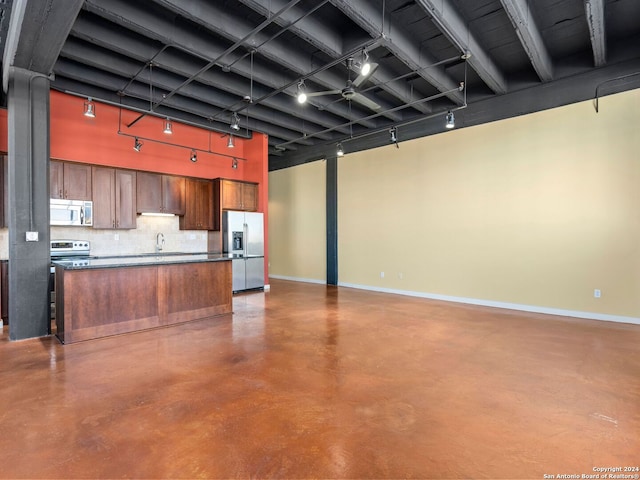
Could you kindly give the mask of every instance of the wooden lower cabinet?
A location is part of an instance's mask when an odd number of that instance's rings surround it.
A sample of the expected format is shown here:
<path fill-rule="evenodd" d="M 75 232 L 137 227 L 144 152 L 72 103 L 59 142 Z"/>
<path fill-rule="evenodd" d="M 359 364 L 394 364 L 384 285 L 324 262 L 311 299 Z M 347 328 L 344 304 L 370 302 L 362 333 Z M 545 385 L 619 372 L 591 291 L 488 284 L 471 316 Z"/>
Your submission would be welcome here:
<path fill-rule="evenodd" d="M 114 268 L 66 269 L 56 266 L 56 315 L 57 337 L 65 344 L 162 326 L 170 325 L 232 312 L 232 265 L 230 260 L 223 261 Z"/>

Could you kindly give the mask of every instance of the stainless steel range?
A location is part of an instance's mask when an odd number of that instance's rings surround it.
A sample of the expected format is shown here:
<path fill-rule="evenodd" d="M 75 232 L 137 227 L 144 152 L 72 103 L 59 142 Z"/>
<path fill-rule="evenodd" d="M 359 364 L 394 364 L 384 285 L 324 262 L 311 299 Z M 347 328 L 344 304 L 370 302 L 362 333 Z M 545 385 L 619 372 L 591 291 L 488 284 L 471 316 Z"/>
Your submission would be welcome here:
<path fill-rule="evenodd" d="M 88 258 L 90 255 L 90 242 L 86 240 L 66 240 L 50 240 L 50 254 L 52 261 L 57 260 L 73 260 L 74 265 L 84 265 L 88 263 Z M 53 320 L 55 317 L 55 267 L 51 264 L 50 271 L 50 287 L 51 317 Z"/>

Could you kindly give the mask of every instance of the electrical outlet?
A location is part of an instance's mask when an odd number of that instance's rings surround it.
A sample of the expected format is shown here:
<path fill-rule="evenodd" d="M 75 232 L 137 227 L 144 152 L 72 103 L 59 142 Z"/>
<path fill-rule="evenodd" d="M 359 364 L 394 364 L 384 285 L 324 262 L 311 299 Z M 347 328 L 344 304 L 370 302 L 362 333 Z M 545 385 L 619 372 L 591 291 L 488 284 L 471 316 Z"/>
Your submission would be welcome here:
<path fill-rule="evenodd" d="M 114 235 L 114 239 L 115 241 L 119 241 L 119 234 L 117 233 L 115 234 Z"/>
<path fill-rule="evenodd" d="M 594 289 L 594 298 L 601 298 L 601 290 L 599 289 Z"/>
<path fill-rule="evenodd" d="M 385 274 L 384 271 L 381 271 L 380 274 L 380 278 L 384 278 Z"/>
<path fill-rule="evenodd" d="M 26 241 L 29 242 L 37 242 L 39 239 L 39 235 L 37 231 L 27 231 L 26 234 Z"/>
<path fill-rule="evenodd" d="M 196 239 L 196 235 L 194 234 L 189 234 L 189 238 L 190 240 L 194 240 Z"/>
<path fill-rule="evenodd" d="M 401 272 L 398 273 L 398 278 L 402 280 L 403 278 L 403 273 Z"/>

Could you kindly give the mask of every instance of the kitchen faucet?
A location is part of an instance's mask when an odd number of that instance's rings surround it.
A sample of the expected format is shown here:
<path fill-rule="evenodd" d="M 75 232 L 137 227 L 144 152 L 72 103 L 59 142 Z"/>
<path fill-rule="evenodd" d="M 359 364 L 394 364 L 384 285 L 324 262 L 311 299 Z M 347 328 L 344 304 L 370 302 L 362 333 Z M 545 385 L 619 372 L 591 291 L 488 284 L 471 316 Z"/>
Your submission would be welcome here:
<path fill-rule="evenodd" d="M 158 253 L 162 251 L 165 243 L 165 239 L 163 233 L 159 232 L 156 237 L 156 246 L 155 244 L 156 253 Z"/>

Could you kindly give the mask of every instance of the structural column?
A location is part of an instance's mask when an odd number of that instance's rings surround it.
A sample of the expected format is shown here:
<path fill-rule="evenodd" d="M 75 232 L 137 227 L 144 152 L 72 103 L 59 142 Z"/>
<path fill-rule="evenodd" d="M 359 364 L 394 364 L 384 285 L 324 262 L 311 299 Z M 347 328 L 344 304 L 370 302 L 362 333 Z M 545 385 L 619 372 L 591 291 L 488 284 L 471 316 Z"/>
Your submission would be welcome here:
<path fill-rule="evenodd" d="M 327 261 L 327 269 L 326 276 L 328 285 L 338 285 L 338 243 L 337 194 L 337 161 L 337 157 L 331 157 L 326 160 L 326 211 Z"/>
<path fill-rule="evenodd" d="M 49 235 L 49 79 L 41 74 L 17 68 L 11 67 L 9 75 L 8 102 L 8 198 L 9 262 L 9 303 L 8 307 L 10 340 L 17 340 L 48 335 L 50 327 L 49 270 L 50 266 Z"/>

